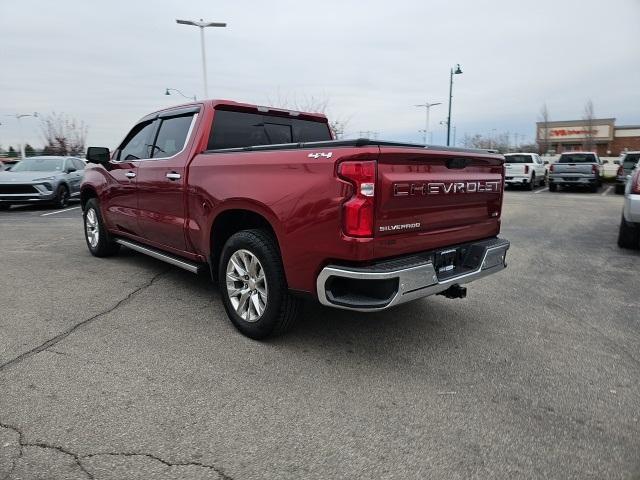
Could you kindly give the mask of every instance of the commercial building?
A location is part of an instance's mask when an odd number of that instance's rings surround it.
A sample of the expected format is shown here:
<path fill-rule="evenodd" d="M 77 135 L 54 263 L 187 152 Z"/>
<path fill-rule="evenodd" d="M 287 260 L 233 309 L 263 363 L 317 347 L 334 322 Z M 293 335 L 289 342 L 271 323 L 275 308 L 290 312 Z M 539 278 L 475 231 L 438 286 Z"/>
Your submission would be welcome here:
<path fill-rule="evenodd" d="M 640 125 L 615 125 L 615 117 L 605 119 L 594 119 L 590 121 L 580 120 L 544 122 L 537 122 L 537 133 L 536 137 L 540 153 L 550 152 L 557 154 L 567 151 L 572 151 L 589 149 L 596 151 L 602 157 L 618 156 L 623 152 L 629 150 L 640 150 Z"/>

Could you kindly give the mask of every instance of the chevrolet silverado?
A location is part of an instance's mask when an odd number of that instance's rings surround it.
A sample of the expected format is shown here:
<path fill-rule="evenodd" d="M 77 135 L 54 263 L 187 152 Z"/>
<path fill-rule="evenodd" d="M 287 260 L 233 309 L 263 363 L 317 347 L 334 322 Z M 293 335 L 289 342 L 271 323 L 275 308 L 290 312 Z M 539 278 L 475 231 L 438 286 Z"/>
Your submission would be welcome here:
<path fill-rule="evenodd" d="M 586 186 L 590 188 L 591 192 L 597 192 L 602 182 L 603 169 L 602 162 L 596 153 L 592 152 L 568 152 L 561 154 L 560 158 L 554 164 L 550 165 L 548 178 L 549 186 L 549 191 L 553 192 L 557 191 L 558 187 L 577 186 L 581 187 Z"/>
<path fill-rule="evenodd" d="M 90 252 L 97 257 L 113 255 L 122 245 L 193 272 L 207 270 L 219 284 L 224 307 L 232 323 L 248 337 L 261 338 L 287 330 L 297 317 L 301 298 L 310 297 L 327 306 L 364 312 L 381 310 L 434 293 L 457 299 L 466 296 L 465 284 L 505 268 L 509 241 L 499 238 L 504 180 L 504 157 L 490 152 L 370 140 L 335 140 L 324 115 L 270 108 L 227 101 L 208 100 L 163 110 L 143 117 L 113 152 L 103 147 L 89 147 L 86 159 L 94 165 L 87 168 L 81 191 L 85 237 Z"/>

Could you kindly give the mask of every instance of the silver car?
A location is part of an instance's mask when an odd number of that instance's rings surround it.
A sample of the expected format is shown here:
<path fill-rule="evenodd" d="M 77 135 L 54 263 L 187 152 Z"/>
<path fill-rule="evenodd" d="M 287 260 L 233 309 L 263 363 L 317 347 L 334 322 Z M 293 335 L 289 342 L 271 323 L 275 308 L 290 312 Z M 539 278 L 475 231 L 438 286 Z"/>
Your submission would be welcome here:
<path fill-rule="evenodd" d="M 623 210 L 619 232 L 618 241 L 618 245 L 622 248 L 631 248 L 633 249 L 640 248 L 640 162 L 636 164 L 634 170 L 627 176 L 624 195 L 625 194 Z"/>
<path fill-rule="evenodd" d="M 55 156 L 29 157 L 17 163 L 9 171 L 0 171 L 0 210 L 6 210 L 13 204 L 25 204 L 42 202 L 51 203 L 60 208 L 67 207 L 70 198 L 79 197 L 80 193 L 80 184 L 84 175 L 85 164 L 80 158 Z"/>

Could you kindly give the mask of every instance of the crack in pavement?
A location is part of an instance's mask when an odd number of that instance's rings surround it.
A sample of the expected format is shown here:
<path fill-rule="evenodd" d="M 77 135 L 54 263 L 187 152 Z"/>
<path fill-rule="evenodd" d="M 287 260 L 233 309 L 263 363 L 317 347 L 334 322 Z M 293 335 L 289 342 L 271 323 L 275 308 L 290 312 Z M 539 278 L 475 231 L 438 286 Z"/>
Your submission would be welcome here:
<path fill-rule="evenodd" d="M 35 447 L 55 450 L 59 452 L 73 457 L 76 463 L 83 473 L 85 473 L 90 480 L 95 480 L 94 475 L 82 464 L 82 460 L 102 456 L 146 457 L 152 459 L 170 467 L 187 466 L 194 466 L 209 469 L 215 472 L 223 480 L 233 480 L 233 478 L 225 473 L 224 470 L 215 466 L 193 461 L 185 462 L 171 462 L 163 459 L 155 455 L 146 453 L 120 452 L 107 452 L 93 453 L 81 455 L 74 453 L 62 447 L 54 445 L 50 445 L 43 442 L 25 442 L 24 435 L 20 429 L 12 425 L 0 422 L 0 427 L 14 431 L 18 434 L 19 454 L 12 461 L 12 466 L 8 474 L 2 480 L 8 480 L 15 470 L 19 459 L 23 457 L 24 451 L 24 447 Z"/>
<path fill-rule="evenodd" d="M 145 457 L 150 458 L 170 467 L 179 466 L 195 466 L 212 470 L 218 474 L 222 480 L 233 480 L 233 478 L 225 473 L 222 469 L 215 466 L 193 461 L 185 462 L 170 462 L 152 454 L 144 453 L 118 452 L 118 453 L 111 452 L 107 453 L 97 453 L 84 455 L 80 458 L 89 458 L 101 456 L 113 456 L 136 457 Z"/>
<path fill-rule="evenodd" d="M 111 307 L 88 318 L 81 321 L 65 331 L 59 334 L 30 350 L 21 354 L 14 358 L 0 365 L 0 372 L 55 345 L 70 335 L 78 329 L 88 324 L 97 319 L 114 311 L 124 304 L 138 293 L 149 287 L 161 276 L 170 270 L 164 270 L 153 276 L 148 282 L 133 290 L 123 298 L 117 302 Z"/>

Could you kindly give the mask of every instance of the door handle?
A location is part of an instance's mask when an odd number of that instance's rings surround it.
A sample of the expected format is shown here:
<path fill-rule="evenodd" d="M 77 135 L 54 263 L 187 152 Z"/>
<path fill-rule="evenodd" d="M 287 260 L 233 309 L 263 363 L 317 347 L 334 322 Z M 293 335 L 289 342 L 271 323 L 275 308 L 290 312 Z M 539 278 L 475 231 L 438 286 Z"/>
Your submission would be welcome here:
<path fill-rule="evenodd" d="M 181 174 L 180 174 L 176 172 L 170 172 L 166 173 L 166 178 L 167 178 L 171 180 L 177 180 L 181 178 Z"/>
<path fill-rule="evenodd" d="M 131 171 L 128 172 L 126 172 L 125 175 L 127 178 L 134 178 L 136 177 L 136 173 Z"/>

